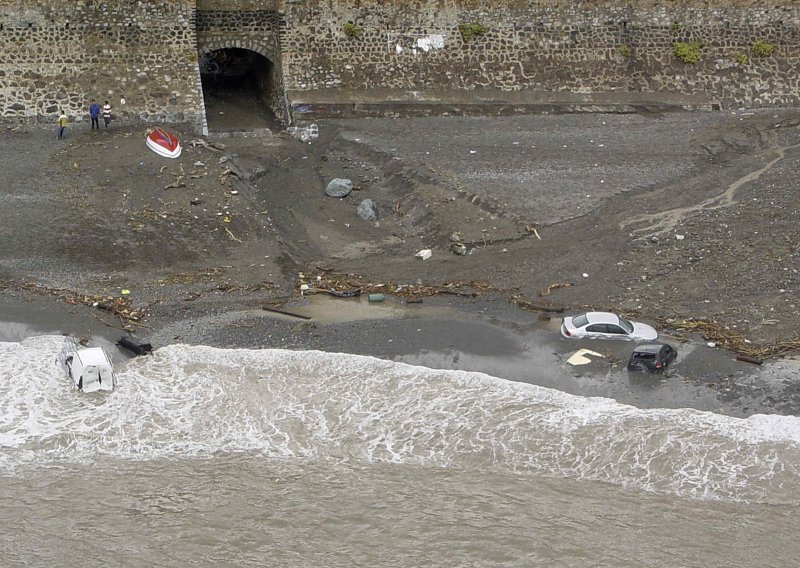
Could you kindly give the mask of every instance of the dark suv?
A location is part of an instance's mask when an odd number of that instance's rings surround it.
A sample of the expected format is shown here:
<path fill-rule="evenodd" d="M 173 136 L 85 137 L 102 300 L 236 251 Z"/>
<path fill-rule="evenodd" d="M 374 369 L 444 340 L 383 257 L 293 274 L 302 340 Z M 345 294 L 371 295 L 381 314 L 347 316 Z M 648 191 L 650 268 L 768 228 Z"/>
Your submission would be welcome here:
<path fill-rule="evenodd" d="M 677 356 L 677 352 L 672 346 L 662 343 L 647 343 L 636 346 L 631 354 L 627 367 L 629 371 L 633 371 L 646 370 L 652 373 L 659 373 L 664 371 Z"/>

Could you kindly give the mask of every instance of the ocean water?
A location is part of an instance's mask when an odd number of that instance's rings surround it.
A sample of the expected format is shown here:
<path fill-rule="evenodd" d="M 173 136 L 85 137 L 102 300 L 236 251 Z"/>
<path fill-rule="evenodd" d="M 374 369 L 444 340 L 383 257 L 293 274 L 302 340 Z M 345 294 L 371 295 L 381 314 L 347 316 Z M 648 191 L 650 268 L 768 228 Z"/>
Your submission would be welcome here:
<path fill-rule="evenodd" d="M 695 410 L 642 410 L 600 398 L 585 398 L 476 373 L 435 370 L 361 356 L 277 350 L 225 350 L 174 345 L 117 369 L 119 387 L 112 393 L 78 394 L 53 361 L 63 338 L 47 336 L 0 344 L 0 555 L 2 566 L 367 566 L 797 566 L 800 555 L 800 418 L 758 415 L 744 420 Z"/>

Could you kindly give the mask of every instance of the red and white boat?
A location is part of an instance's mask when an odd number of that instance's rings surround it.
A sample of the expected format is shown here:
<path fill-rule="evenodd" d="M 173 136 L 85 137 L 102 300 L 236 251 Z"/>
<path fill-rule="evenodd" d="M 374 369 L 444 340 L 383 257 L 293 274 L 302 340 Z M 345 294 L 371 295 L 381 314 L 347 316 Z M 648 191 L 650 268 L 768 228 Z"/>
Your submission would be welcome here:
<path fill-rule="evenodd" d="M 176 158 L 181 155 L 182 149 L 177 137 L 159 127 L 155 127 L 148 135 L 146 139 L 146 145 L 154 152 L 163 157 L 170 158 Z"/>

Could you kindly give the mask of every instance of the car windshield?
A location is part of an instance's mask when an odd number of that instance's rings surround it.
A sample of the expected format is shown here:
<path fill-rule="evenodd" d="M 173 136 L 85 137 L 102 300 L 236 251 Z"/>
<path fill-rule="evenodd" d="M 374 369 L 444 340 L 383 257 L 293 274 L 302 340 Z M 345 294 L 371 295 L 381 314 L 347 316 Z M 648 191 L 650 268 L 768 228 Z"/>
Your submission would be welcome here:
<path fill-rule="evenodd" d="M 575 327 L 579 328 L 583 327 L 588 324 L 588 319 L 585 314 L 581 314 L 572 318 L 572 322 Z"/>
<path fill-rule="evenodd" d="M 632 323 L 629 321 L 625 319 L 620 317 L 619 320 L 619 324 L 625 331 L 625 332 L 629 334 L 633 332 L 634 328 Z"/>

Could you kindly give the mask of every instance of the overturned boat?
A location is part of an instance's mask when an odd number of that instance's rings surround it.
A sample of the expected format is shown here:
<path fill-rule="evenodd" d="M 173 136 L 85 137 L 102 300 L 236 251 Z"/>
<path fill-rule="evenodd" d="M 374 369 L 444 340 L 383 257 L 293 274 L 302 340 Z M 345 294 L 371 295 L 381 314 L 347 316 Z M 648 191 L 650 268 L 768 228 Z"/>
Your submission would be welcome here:
<path fill-rule="evenodd" d="M 156 127 L 148 133 L 146 140 L 146 145 L 155 153 L 163 157 L 170 158 L 178 158 L 181 154 L 182 148 L 176 136 L 159 127 Z"/>
<path fill-rule="evenodd" d="M 66 373 L 72 380 L 76 388 L 84 392 L 112 391 L 116 385 L 116 380 L 111 359 L 102 347 L 81 347 L 74 339 L 70 338 L 59 356 L 58 361 Z"/>

